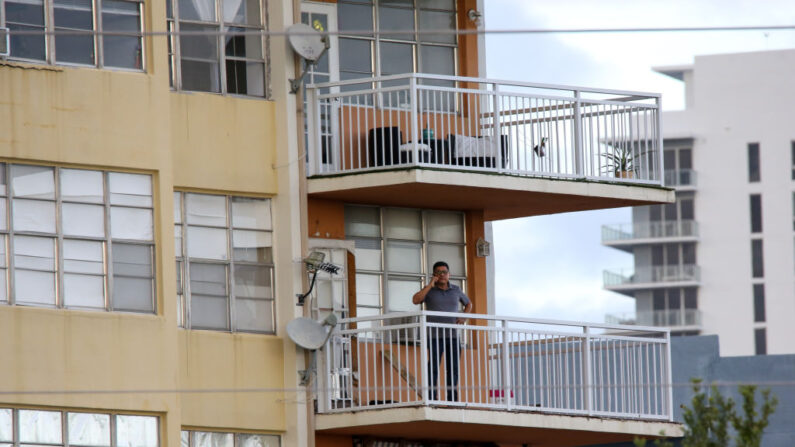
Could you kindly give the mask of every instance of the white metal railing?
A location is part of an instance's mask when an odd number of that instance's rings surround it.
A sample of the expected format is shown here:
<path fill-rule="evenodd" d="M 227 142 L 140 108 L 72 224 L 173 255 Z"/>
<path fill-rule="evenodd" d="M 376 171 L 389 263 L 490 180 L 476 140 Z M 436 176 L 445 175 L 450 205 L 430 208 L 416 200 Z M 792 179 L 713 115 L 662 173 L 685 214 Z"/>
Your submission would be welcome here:
<path fill-rule="evenodd" d="M 318 176 L 417 166 L 446 169 L 497 172 L 506 174 L 561 178 L 578 178 L 664 185 L 660 129 L 660 95 L 656 94 L 434 75 L 406 74 L 311 85 L 307 86 L 308 176 Z"/>
<path fill-rule="evenodd" d="M 667 327 L 696 326 L 701 326 L 701 311 L 697 309 L 670 309 L 668 310 L 663 310 L 643 311 L 631 313 L 613 314 L 609 314 L 605 316 L 605 323 L 610 324 L 635 325 Z"/>
<path fill-rule="evenodd" d="M 684 220 L 682 221 L 671 221 L 649 222 L 626 224 L 614 224 L 602 226 L 602 242 L 604 243 L 635 240 L 640 239 L 672 238 L 694 237 L 698 236 L 698 223 L 693 220 Z"/>
<path fill-rule="evenodd" d="M 318 373 L 318 412 L 328 413 L 408 406 L 428 405 L 505 410 L 670 420 L 672 416 L 671 396 L 670 335 L 667 329 L 583 323 L 423 311 L 344 319 L 340 321 L 322 352 L 322 364 Z M 455 324 L 455 317 L 469 317 L 469 324 Z M 440 351 L 453 353 L 446 358 Z M 440 321 L 450 317 L 452 322 Z"/>
<path fill-rule="evenodd" d="M 679 282 L 691 282 L 700 280 L 700 269 L 698 265 L 692 264 L 678 265 L 652 266 L 639 267 L 632 269 L 621 269 L 616 271 L 608 270 L 604 270 L 603 275 L 604 283 L 605 287 L 618 286 L 632 284 L 662 283 Z"/>
<path fill-rule="evenodd" d="M 691 169 L 676 169 L 672 170 L 665 170 L 664 173 L 665 185 L 671 187 L 697 186 L 696 185 L 697 176 L 695 171 Z"/>

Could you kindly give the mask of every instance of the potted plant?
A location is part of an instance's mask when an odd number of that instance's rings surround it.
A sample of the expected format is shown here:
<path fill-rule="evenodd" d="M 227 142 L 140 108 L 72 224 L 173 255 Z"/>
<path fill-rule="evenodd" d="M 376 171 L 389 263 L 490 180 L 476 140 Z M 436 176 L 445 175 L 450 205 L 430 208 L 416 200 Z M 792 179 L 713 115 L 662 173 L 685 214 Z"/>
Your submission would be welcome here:
<path fill-rule="evenodd" d="M 607 159 L 607 164 L 602 168 L 607 172 L 613 172 L 616 178 L 633 178 L 638 167 L 636 161 L 636 156 L 640 154 L 634 154 L 631 148 L 625 147 L 618 147 L 611 153 L 600 154 Z"/>

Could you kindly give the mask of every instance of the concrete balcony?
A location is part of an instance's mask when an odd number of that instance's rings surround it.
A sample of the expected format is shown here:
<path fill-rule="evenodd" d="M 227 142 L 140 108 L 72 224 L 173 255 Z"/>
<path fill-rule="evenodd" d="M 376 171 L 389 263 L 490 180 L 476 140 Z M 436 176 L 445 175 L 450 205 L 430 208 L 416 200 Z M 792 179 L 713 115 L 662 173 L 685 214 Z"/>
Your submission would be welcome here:
<path fill-rule="evenodd" d="M 604 288 L 613 291 L 630 295 L 636 291 L 659 288 L 674 287 L 694 287 L 700 285 L 700 269 L 698 265 L 688 264 L 686 265 L 652 266 L 633 269 L 623 269 L 615 271 L 607 270 L 603 271 Z"/>
<path fill-rule="evenodd" d="M 609 314 L 605 316 L 605 322 L 609 324 L 636 325 L 662 327 L 668 327 L 671 331 L 694 330 L 699 330 L 701 327 L 701 311 L 697 309 L 686 309 L 682 310 L 661 310 L 619 314 Z"/>
<path fill-rule="evenodd" d="M 640 245 L 675 242 L 694 242 L 698 240 L 698 223 L 692 220 L 679 221 L 647 222 L 628 224 L 603 225 L 602 230 L 602 241 L 603 245 L 629 251 L 634 247 Z"/>
<path fill-rule="evenodd" d="M 433 312 L 417 312 L 342 319 L 319 357 L 324 360 L 318 370 L 318 413 L 316 420 L 317 433 L 412 439 L 466 440 L 539 445 L 579 445 L 587 439 L 591 443 L 630 441 L 641 432 L 654 435 L 679 432 L 681 427 L 670 422 L 672 417 L 670 381 L 669 332 L 663 329 Z M 440 317 L 469 317 L 469 325 L 436 321 Z M 442 349 L 454 353 L 449 359 L 439 353 Z"/>
<path fill-rule="evenodd" d="M 482 209 L 487 220 L 674 201 L 673 191 L 665 188 L 661 153 L 659 95 L 653 94 L 431 75 L 408 74 L 307 86 L 308 176 L 307 189 L 310 197 L 357 203 L 438 208 L 440 203 L 451 209 Z M 624 159 L 626 169 L 619 169 L 615 159 Z"/>

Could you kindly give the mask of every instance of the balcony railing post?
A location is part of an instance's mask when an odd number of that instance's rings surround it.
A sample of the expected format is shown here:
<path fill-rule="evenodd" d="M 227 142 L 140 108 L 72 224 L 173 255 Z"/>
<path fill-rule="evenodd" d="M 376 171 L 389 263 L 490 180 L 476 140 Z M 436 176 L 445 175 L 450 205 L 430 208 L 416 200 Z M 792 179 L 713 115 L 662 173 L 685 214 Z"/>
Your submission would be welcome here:
<path fill-rule="evenodd" d="M 670 421 L 674 421 L 673 402 L 673 390 L 671 356 L 671 338 L 670 331 L 665 331 L 666 348 L 665 352 L 667 357 L 665 366 L 667 378 L 666 380 L 667 396 L 668 416 Z"/>
<path fill-rule="evenodd" d="M 419 315 L 420 345 L 420 378 L 421 400 L 423 405 L 428 405 L 429 389 L 428 352 L 428 328 L 426 322 L 426 316 L 424 312 Z"/>
<path fill-rule="evenodd" d="M 418 102 L 417 75 L 415 74 L 410 77 L 410 108 L 412 116 L 410 117 L 411 121 L 411 140 L 413 143 L 411 164 L 418 164 L 419 162 L 418 145 L 420 137 L 419 132 L 419 121 L 421 118 L 420 104 Z"/>
<path fill-rule="evenodd" d="M 307 175 L 312 176 L 320 173 L 319 164 L 322 157 L 320 153 L 321 149 L 321 144 L 320 117 L 318 95 L 318 89 L 314 88 L 306 88 L 305 92 L 307 96 L 307 101 L 308 109 L 306 114 L 307 120 L 306 124 L 308 133 L 306 153 L 309 153 L 309 163 L 307 167 Z"/>
<path fill-rule="evenodd" d="M 581 93 L 579 90 L 574 90 L 574 154 L 575 174 L 580 177 L 584 176 L 584 165 L 583 161 L 584 157 L 584 146 L 582 138 L 581 107 L 580 109 Z"/>
<path fill-rule="evenodd" d="M 501 320 L 502 328 L 501 332 L 502 336 L 502 385 L 501 390 L 504 401 L 507 406 L 507 410 L 511 410 L 513 403 L 511 397 L 513 393 L 512 392 L 510 364 L 510 352 L 508 328 L 508 320 Z"/>
<path fill-rule="evenodd" d="M 657 140 L 658 164 L 657 168 L 659 176 L 659 181 L 662 186 L 666 186 L 663 174 L 664 170 L 664 161 L 663 140 L 661 112 L 662 111 L 661 96 L 658 96 L 655 101 L 657 106 L 655 113 L 656 120 Z"/>
<path fill-rule="evenodd" d="M 493 85 L 493 114 L 492 114 L 494 121 L 493 125 L 494 133 L 492 141 L 492 150 L 496 151 L 496 167 L 498 172 L 503 171 L 502 137 L 501 130 L 501 110 L 500 106 L 501 102 L 501 96 L 499 84 L 495 83 Z"/>
<path fill-rule="evenodd" d="M 317 369 L 323 373 L 317 373 L 316 387 L 315 391 L 318 404 L 318 412 L 322 413 L 331 408 L 331 396 L 335 393 L 330 389 L 333 382 L 331 379 L 332 370 L 331 365 L 333 364 L 330 357 L 333 350 L 328 347 L 333 345 L 335 336 L 332 336 L 328 343 L 322 348 L 322 367 Z"/>
<path fill-rule="evenodd" d="M 591 373 L 592 369 L 591 348 L 591 343 L 590 326 L 584 326 L 585 344 L 584 348 L 583 369 L 582 374 L 583 382 L 582 384 L 583 388 L 584 408 L 590 416 L 593 412 L 592 404 L 593 400 L 592 379 Z"/>

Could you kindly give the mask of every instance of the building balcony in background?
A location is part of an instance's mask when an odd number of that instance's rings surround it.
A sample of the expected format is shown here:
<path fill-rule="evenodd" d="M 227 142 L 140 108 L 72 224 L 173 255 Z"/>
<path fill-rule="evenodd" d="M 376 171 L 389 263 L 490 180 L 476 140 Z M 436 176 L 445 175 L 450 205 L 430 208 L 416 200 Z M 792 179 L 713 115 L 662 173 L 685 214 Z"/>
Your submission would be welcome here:
<path fill-rule="evenodd" d="M 686 189 L 695 189 L 696 185 L 697 176 L 695 171 L 691 169 L 673 169 L 675 170 L 666 169 L 664 172 L 664 176 L 665 186 L 672 187 L 683 190 Z"/>
<path fill-rule="evenodd" d="M 698 286 L 700 281 L 700 269 L 698 265 L 692 264 L 680 265 L 654 266 L 615 270 L 604 270 L 603 275 L 605 289 L 617 292 L 624 292 L 630 294 L 635 291 L 639 290 L 670 287 L 681 287 Z"/>
<path fill-rule="evenodd" d="M 701 327 L 701 311 L 697 309 L 685 309 L 683 310 L 660 310 L 618 314 L 609 314 L 605 316 L 605 322 L 609 324 L 636 325 L 645 326 L 666 327 L 671 328 L 671 330 L 682 329 L 697 329 Z"/>
<path fill-rule="evenodd" d="M 602 245 L 628 250 L 637 245 L 656 243 L 679 242 L 693 242 L 698 240 L 698 223 L 693 220 L 671 221 L 644 222 L 629 224 L 602 225 Z"/>

